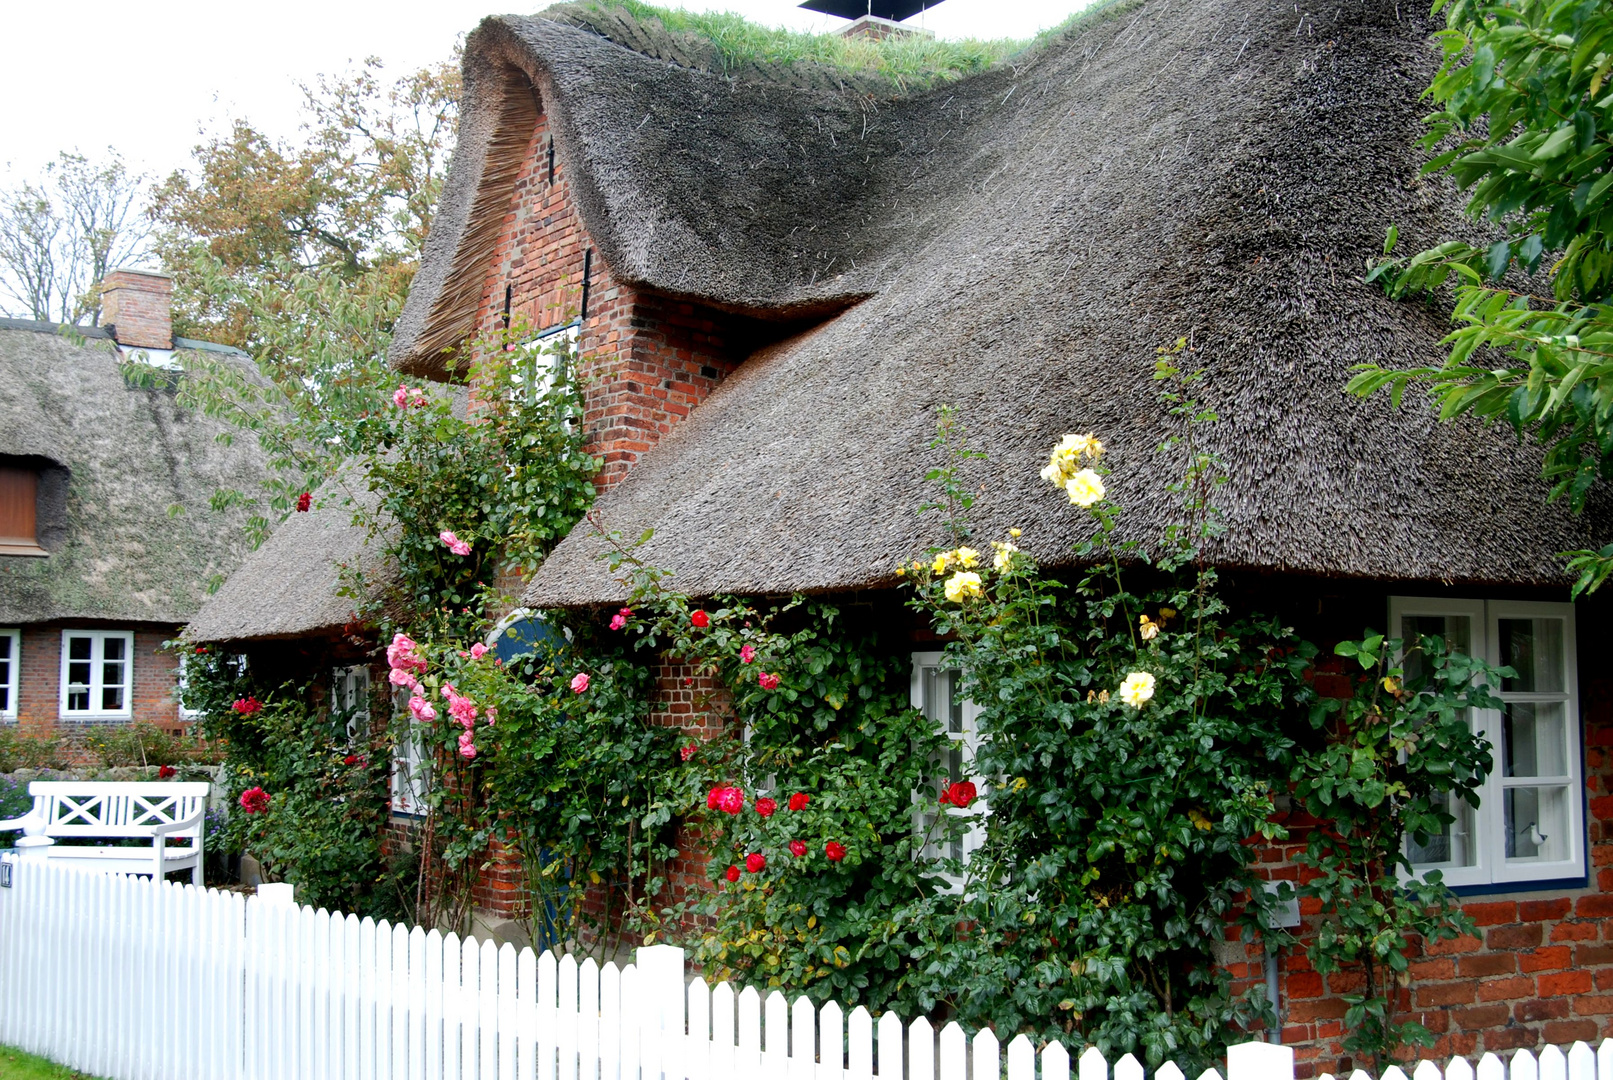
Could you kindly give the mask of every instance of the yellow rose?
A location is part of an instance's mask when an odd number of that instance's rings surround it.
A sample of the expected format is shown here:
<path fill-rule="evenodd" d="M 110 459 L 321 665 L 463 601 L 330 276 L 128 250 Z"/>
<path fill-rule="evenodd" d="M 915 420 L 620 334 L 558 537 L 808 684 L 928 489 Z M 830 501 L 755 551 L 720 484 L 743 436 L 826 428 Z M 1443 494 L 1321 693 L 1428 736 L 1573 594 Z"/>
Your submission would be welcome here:
<path fill-rule="evenodd" d="M 1152 674 L 1145 672 L 1132 672 L 1127 675 L 1119 688 L 1118 692 L 1123 701 L 1139 709 L 1154 696 L 1155 679 Z"/>
<path fill-rule="evenodd" d="M 1106 489 L 1101 478 L 1092 469 L 1083 469 L 1069 477 L 1064 486 L 1072 504 L 1084 507 L 1090 507 L 1104 498 Z"/>
<path fill-rule="evenodd" d="M 896 576 L 905 576 L 906 572 L 906 568 L 905 565 L 898 565 L 895 570 Z"/>
<path fill-rule="evenodd" d="M 1167 620 L 1174 618 L 1177 614 L 1176 610 L 1166 607 L 1162 607 L 1160 610 L 1161 619 Z"/>
<path fill-rule="evenodd" d="M 937 555 L 931 567 L 933 573 L 938 574 L 944 573 L 948 569 L 950 553 L 943 553 Z"/>
<path fill-rule="evenodd" d="M 1160 626 L 1147 616 L 1143 614 L 1140 618 L 1140 634 L 1144 641 L 1153 639 L 1160 632 Z"/>
<path fill-rule="evenodd" d="M 981 579 L 978 573 L 960 571 L 948 578 L 944 585 L 945 596 L 949 602 L 962 603 L 966 598 L 982 596 Z"/>
<path fill-rule="evenodd" d="M 1011 543 L 993 542 L 995 553 L 993 561 L 994 568 L 999 572 L 1008 570 L 1012 566 L 1013 555 L 1020 550 Z"/>
<path fill-rule="evenodd" d="M 979 551 L 968 547 L 961 547 L 951 554 L 958 565 L 966 569 L 970 569 L 979 565 Z"/>
<path fill-rule="evenodd" d="M 1010 537 L 1016 539 L 1022 535 L 1022 530 L 1018 528 L 1010 528 L 1009 533 Z"/>
<path fill-rule="evenodd" d="M 1016 792 L 1024 790 L 1028 783 L 1026 778 L 1022 776 L 1015 779 L 1012 784 L 1012 789 Z"/>

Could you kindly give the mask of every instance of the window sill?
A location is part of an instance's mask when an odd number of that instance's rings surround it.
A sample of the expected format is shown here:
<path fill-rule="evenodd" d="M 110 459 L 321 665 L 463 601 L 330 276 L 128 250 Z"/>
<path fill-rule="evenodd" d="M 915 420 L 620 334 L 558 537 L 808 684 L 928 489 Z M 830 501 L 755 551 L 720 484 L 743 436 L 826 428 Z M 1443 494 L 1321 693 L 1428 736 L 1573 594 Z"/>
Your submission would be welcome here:
<path fill-rule="evenodd" d="M 35 543 L 13 540 L 0 540 L 0 556 L 25 557 L 39 558 L 48 557 L 50 553 Z"/>
<path fill-rule="evenodd" d="M 133 720 L 130 712 L 105 713 L 66 712 L 59 712 L 58 721 L 65 723 L 113 723 Z"/>
<path fill-rule="evenodd" d="M 1588 887 L 1588 875 L 1575 877 L 1521 881 L 1449 886 L 1451 892 L 1460 898 L 1490 896 L 1515 893 L 1531 893 L 1547 891 L 1561 892 L 1572 889 L 1584 889 Z"/>

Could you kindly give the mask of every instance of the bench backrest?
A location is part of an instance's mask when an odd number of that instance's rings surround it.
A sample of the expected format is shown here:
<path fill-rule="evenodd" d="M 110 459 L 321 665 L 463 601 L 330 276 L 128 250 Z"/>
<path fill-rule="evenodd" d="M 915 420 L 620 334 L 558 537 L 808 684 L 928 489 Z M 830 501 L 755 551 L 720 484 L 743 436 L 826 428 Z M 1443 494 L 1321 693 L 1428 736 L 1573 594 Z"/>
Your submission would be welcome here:
<path fill-rule="evenodd" d="M 205 807 L 210 787 L 206 782 L 140 782 L 32 781 L 28 787 L 37 811 L 44 815 L 47 824 L 45 835 L 53 837 L 149 837 L 154 828 L 183 820 Z M 201 836 L 202 822 L 170 835 L 173 839 Z"/>

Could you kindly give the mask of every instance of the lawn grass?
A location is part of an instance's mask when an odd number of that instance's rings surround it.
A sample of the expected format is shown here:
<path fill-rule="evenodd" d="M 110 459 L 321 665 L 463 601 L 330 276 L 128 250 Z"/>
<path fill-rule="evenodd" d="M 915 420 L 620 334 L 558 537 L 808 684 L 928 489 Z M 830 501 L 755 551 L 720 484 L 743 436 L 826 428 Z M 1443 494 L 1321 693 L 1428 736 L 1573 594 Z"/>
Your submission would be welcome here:
<path fill-rule="evenodd" d="M 1116 2 L 1112 0 L 1091 0 L 1060 24 L 1030 39 L 1015 39 L 946 41 L 928 37 L 897 35 L 879 41 L 833 34 L 814 34 L 764 26 L 729 12 L 696 12 L 650 4 L 642 0 L 586 0 L 596 10 L 621 7 L 638 20 L 657 19 L 670 31 L 691 33 L 712 42 L 728 71 L 752 62 L 765 65 L 813 62 L 849 71 L 881 75 L 903 91 L 919 89 L 982 71 L 1022 56 Z"/>
<path fill-rule="evenodd" d="M 0 1046 L 0 1080 L 95 1080 L 88 1075 L 10 1047 Z"/>

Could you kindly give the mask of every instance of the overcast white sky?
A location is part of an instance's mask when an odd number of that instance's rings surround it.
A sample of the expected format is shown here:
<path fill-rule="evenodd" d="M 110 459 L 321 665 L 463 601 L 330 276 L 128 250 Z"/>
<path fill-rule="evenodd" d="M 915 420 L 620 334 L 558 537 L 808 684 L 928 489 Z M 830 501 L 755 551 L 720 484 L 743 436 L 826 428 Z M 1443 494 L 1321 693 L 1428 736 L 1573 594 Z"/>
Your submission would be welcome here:
<path fill-rule="evenodd" d="M 435 0 L 431 3 L 286 0 L 254 4 L 186 0 L 70 0 L 60 5 L 32 0 L 0 2 L 0 36 L 11 43 L 0 79 L 0 186 L 32 178 L 60 150 L 77 148 L 94 157 L 111 144 L 136 168 L 159 176 L 186 164 L 200 129 L 221 129 L 229 117 L 244 116 L 269 133 L 288 137 L 296 132 L 301 97 L 296 85 L 322 73 L 340 73 L 370 54 L 382 58 L 390 72 L 400 73 L 447 56 L 456 40 L 486 15 L 512 6 L 499 0 Z M 945 38 L 1029 36 L 1086 6 L 1089 0 L 944 0 L 937 9 L 913 19 Z M 682 6 L 695 10 L 734 10 L 758 22 L 816 32 L 845 24 L 842 20 L 797 9 L 790 0 L 687 0 Z"/>

